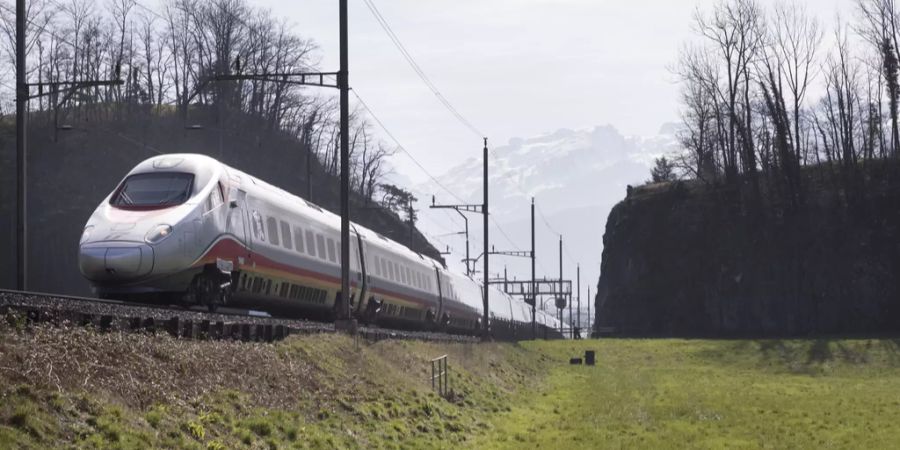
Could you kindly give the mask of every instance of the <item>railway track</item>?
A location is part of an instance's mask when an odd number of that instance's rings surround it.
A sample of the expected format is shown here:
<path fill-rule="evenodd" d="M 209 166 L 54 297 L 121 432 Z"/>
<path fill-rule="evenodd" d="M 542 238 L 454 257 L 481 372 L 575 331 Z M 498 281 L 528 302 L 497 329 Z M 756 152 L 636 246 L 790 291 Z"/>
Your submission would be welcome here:
<path fill-rule="evenodd" d="M 0 316 L 6 316 L 12 320 L 27 323 L 47 323 L 57 325 L 73 325 L 94 327 L 102 331 L 163 332 L 175 337 L 189 339 L 229 339 L 246 341 L 271 342 L 296 334 L 336 333 L 333 323 L 291 318 L 273 317 L 266 312 L 247 309 L 221 308 L 215 312 L 209 312 L 200 307 L 186 308 L 176 305 L 163 305 L 35 292 L 29 292 L 0 289 Z M 397 330 L 365 326 L 359 328 L 357 336 L 371 342 L 387 339 L 406 339 L 445 342 L 478 342 L 475 337 L 431 332 Z"/>

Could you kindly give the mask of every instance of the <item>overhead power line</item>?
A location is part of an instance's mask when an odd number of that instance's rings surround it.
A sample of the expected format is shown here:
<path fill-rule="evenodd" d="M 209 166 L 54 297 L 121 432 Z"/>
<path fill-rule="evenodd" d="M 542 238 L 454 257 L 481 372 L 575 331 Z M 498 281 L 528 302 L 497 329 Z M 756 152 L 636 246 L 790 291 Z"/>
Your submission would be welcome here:
<path fill-rule="evenodd" d="M 452 191 L 444 185 L 434 176 L 404 147 L 390 130 L 385 125 L 369 106 L 361 97 L 356 89 L 352 89 L 351 91 L 363 107 L 401 151 L 410 158 L 411 161 L 438 186 L 460 202 L 464 203 L 464 201 Z"/>
<path fill-rule="evenodd" d="M 463 202 L 463 200 L 452 191 L 444 185 L 423 166 L 400 142 L 373 110 L 364 100 L 360 95 L 356 89 L 350 89 L 357 100 L 384 132 L 394 143 L 400 151 L 406 155 L 418 168 L 438 186 L 458 201 Z M 461 226 L 457 218 L 445 211 L 444 212 L 450 221 L 457 226 Z"/>
<path fill-rule="evenodd" d="M 480 138 L 486 136 L 460 113 L 439 90 L 436 86 L 425 73 L 400 40 L 390 25 L 378 9 L 373 0 L 363 0 L 370 11 L 376 20 L 414 71 L 426 86 L 446 109 L 463 125 Z"/>
<path fill-rule="evenodd" d="M 539 206 L 535 206 L 539 214 L 539 215 L 546 226 L 551 232 L 561 237 L 563 235 L 557 231 L 553 228 L 543 212 Z M 572 256 L 569 250 L 568 246 L 567 241 L 564 240 L 563 245 L 563 249 L 564 255 L 568 258 L 570 262 L 574 264 L 579 264 Z"/>

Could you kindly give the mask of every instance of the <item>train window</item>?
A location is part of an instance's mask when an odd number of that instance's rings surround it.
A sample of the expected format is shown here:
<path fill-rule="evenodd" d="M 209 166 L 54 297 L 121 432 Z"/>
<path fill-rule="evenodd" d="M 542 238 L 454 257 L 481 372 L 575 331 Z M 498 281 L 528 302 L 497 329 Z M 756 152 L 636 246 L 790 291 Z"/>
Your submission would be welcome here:
<path fill-rule="evenodd" d="M 305 253 L 304 247 L 304 243 L 303 230 L 298 227 L 294 227 L 294 242 L 296 251 L 301 253 Z"/>
<path fill-rule="evenodd" d="M 390 280 L 395 281 L 394 271 L 394 267 L 393 262 L 389 261 L 387 261 L 387 265 L 389 277 Z"/>
<path fill-rule="evenodd" d="M 408 268 L 401 266 L 400 270 L 402 282 L 404 284 L 409 284 L 408 279 Z"/>
<path fill-rule="evenodd" d="M 316 235 L 317 252 L 320 259 L 325 260 L 326 256 L 325 240 L 322 235 Z"/>
<path fill-rule="evenodd" d="M 192 193 L 194 174 L 171 172 L 156 172 L 154 173 L 142 173 L 129 176 L 117 190 L 110 200 L 110 205 L 124 209 L 135 208 L 149 209 L 170 207 L 181 204 L 188 200 Z"/>
<path fill-rule="evenodd" d="M 271 244 L 275 245 L 279 245 L 279 233 L 277 221 L 274 217 L 267 217 L 268 233 Z"/>
<path fill-rule="evenodd" d="M 335 242 L 333 239 L 329 238 L 328 240 L 327 238 L 327 246 L 328 258 L 332 263 L 336 263 L 335 246 Z"/>
<path fill-rule="evenodd" d="M 381 276 L 380 266 L 379 263 L 379 258 L 373 254 L 372 258 L 372 262 L 371 267 L 373 267 L 374 272 L 377 276 Z"/>
<path fill-rule="evenodd" d="M 313 232 L 307 229 L 305 232 L 306 237 L 306 241 L 307 251 L 310 255 L 314 257 L 316 256 L 315 245 L 315 240 Z"/>
<path fill-rule="evenodd" d="M 253 232 L 255 237 L 262 242 L 266 242 L 265 230 L 262 217 L 259 212 L 254 210 L 252 214 Z"/>
<path fill-rule="evenodd" d="M 289 224 L 281 220 L 282 243 L 284 247 L 290 250 L 293 246 L 292 234 L 291 233 L 291 228 Z"/>
<path fill-rule="evenodd" d="M 389 274 L 388 273 L 386 260 L 382 258 L 379 258 L 379 264 L 381 269 L 381 273 L 383 278 L 389 278 Z"/>

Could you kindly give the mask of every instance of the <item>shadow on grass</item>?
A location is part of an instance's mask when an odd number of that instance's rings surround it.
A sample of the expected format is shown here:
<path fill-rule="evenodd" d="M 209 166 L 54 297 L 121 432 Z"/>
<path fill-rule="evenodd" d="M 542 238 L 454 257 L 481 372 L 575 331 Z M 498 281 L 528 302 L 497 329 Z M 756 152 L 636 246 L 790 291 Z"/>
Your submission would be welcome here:
<path fill-rule="evenodd" d="M 718 345 L 698 351 L 697 356 L 704 360 L 720 365 L 752 366 L 777 370 L 781 369 L 792 373 L 815 375 L 822 374 L 835 367 L 842 366 L 868 366 L 888 368 L 900 368 L 900 339 L 860 339 L 819 338 L 804 340 L 800 339 L 794 340 L 771 339 L 767 340 L 746 340 L 727 342 L 718 342 Z"/>

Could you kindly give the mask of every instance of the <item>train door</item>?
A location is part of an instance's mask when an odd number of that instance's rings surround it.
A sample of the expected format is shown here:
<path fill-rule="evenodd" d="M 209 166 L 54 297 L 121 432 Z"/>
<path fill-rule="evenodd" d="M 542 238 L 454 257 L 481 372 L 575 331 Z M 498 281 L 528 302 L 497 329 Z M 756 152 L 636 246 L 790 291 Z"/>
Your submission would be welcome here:
<path fill-rule="evenodd" d="M 252 249 L 252 244 L 250 239 L 248 239 L 247 206 L 247 195 L 245 191 L 235 188 L 233 188 L 229 194 L 228 199 L 228 211 L 226 219 L 225 232 L 232 235 L 248 249 Z"/>
<path fill-rule="evenodd" d="M 445 313 L 444 309 L 443 282 L 443 281 L 439 267 L 435 267 L 436 278 L 436 282 L 438 302 L 438 308 L 437 317 L 440 318 L 444 317 Z M 443 321 L 439 318 L 439 322 Z"/>

